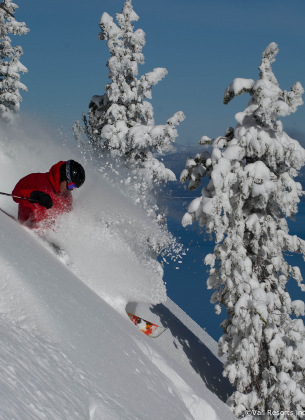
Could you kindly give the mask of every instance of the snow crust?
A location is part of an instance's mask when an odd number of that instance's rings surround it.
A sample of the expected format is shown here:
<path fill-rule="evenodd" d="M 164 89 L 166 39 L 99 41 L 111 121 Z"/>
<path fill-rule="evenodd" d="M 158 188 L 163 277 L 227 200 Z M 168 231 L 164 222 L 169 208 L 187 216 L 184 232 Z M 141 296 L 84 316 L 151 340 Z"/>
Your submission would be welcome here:
<path fill-rule="evenodd" d="M 216 343 L 167 298 L 161 270 L 145 250 L 144 241 L 148 230 L 154 229 L 150 222 L 123 194 L 102 180 L 88 162 L 83 162 L 88 176 L 83 188 L 76 192 L 74 211 L 59 220 L 45 237 L 63 247 L 67 252 L 67 256 L 59 257 L 38 234 L 23 227 L 0 211 L 0 332 L 2 339 L 0 355 L 0 418 L 29 420 L 38 419 L 87 419 L 92 420 L 157 419 L 234 419 L 233 415 L 223 402 L 232 390 L 222 375 L 222 363 L 216 356 Z M 46 171 L 57 159 L 82 158 L 47 135 L 43 129 L 23 123 L 22 129 L 0 134 L 1 149 L 0 160 L 3 175 L 0 180 L 0 190 L 9 192 L 20 177 L 32 171 Z M 132 299 L 134 311 L 143 312 L 144 307 L 147 316 L 168 329 L 158 339 L 149 339 L 132 325 L 125 312 L 125 304 Z M 7 197 L 1 197 L 1 208 L 16 215 L 16 205 Z"/>

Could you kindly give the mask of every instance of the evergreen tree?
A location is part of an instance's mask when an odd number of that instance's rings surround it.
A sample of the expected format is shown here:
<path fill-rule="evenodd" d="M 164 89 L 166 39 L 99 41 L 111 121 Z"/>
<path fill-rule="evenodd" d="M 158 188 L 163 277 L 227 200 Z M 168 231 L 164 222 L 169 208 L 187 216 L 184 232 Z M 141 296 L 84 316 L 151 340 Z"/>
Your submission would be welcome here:
<path fill-rule="evenodd" d="M 28 71 L 25 66 L 19 61 L 20 57 L 23 53 L 22 48 L 19 46 L 12 47 L 11 43 L 10 34 L 17 35 L 23 35 L 30 31 L 29 30 L 24 22 L 20 22 L 16 21 L 14 14 L 18 6 L 10 0 L 5 0 L 0 5 L 0 116 L 3 121 L 10 122 L 14 120 L 15 113 L 19 110 L 22 99 L 20 94 L 20 90 L 27 91 L 26 86 L 20 82 L 20 72 L 24 73 Z"/>
<path fill-rule="evenodd" d="M 148 202 L 155 187 L 170 180 L 175 180 L 175 175 L 155 156 L 167 151 L 177 136 L 176 126 L 185 118 L 183 112 L 178 112 L 163 125 L 155 125 L 152 104 L 145 99 L 151 99 L 151 88 L 159 82 L 167 73 L 166 69 L 158 68 L 138 78 L 138 64 L 145 64 L 142 49 L 145 43 L 145 34 L 141 28 L 134 31 L 133 22 L 138 20 L 138 16 L 134 11 L 130 0 L 126 0 L 121 14 L 116 14 L 118 25 L 114 22 L 112 17 L 105 13 L 101 16 L 99 39 L 106 40 L 111 55 L 107 63 L 111 82 L 106 85 L 105 92 L 102 96 L 93 96 L 89 106 L 88 119 L 84 116 L 85 130 L 88 138 L 91 151 L 96 155 L 110 156 L 111 166 L 118 159 L 116 166 L 123 164 L 128 170 L 126 177 L 126 183 L 130 183 L 136 199 L 141 202 L 146 209 L 153 204 Z M 74 131 L 79 135 L 80 126 L 77 122 Z"/>
<path fill-rule="evenodd" d="M 183 219 L 184 226 L 197 221 L 210 233 L 215 234 L 216 244 L 213 254 L 206 255 L 205 263 L 210 266 L 210 275 L 207 282 L 208 288 L 216 289 L 211 299 L 218 314 L 223 306 L 227 309 L 227 318 L 222 324 L 224 333 L 219 342 L 220 353 L 228 356 L 224 368 L 224 374 L 237 389 L 227 401 L 237 417 L 244 417 L 247 410 L 258 410 L 268 418 L 277 417 L 269 411 L 287 411 L 280 419 L 291 419 L 291 412 L 305 409 L 305 331 L 303 321 L 296 317 L 304 314 L 304 302 L 300 300 L 292 301 L 286 287 L 288 280 L 295 279 L 301 289 L 305 290 L 300 269 L 287 261 L 286 253 L 300 253 L 305 259 L 305 241 L 289 234 L 287 218 L 292 218 L 297 212 L 302 193 L 302 185 L 294 180 L 305 161 L 305 151 L 298 142 L 287 135 L 279 118 L 293 113 L 302 102 L 303 88 L 299 82 L 295 83 L 289 91 L 282 91 L 272 71 L 271 64 L 275 59 L 278 49 L 276 43 L 271 43 L 264 52 L 260 67 L 260 77 L 256 82 L 250 79 L 235 79 L 225 92 L 224 104 L 243 92 L 248 92 L 251 98 L 245 110 L 236 115 L 237 127 L 229 128 L 224 136 L 211 140 L 205 136 L 200 140 L 203 145 L 211 144 L 212 148 L 187 161 L 186 169 L 181 174 L 181 181 L 190 181 L 189 188 L 197 188 L 205 174 L 209 177 L 208 185 L 203 188 L 202 195 L 191 203 Z"/>

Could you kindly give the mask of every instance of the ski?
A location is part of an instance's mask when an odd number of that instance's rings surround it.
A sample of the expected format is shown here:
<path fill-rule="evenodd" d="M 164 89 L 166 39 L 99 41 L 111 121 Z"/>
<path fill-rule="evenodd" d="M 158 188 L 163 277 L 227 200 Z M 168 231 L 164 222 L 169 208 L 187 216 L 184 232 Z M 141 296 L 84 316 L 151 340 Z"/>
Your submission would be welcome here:
<path fill-rule="evenodd" d="M 146 335 L 152 338 L 156 338 L 162 334 L 166 329 L 166 328 L 157 325 L 141 318 L 131 313 L 127 312 L 127 314 L 134 325 L 136 325 L 140 331 L 141 331 Z"/>

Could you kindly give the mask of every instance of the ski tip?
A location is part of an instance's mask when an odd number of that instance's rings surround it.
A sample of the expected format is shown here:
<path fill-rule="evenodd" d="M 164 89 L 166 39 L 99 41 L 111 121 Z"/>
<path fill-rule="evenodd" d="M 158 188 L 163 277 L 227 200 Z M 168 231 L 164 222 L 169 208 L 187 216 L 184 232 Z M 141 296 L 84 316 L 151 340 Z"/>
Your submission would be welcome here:
<path fill-rule="evenodd" d="M 144 319 L 138 316 L 126 311 L 126 312 L 130 319 L 133 324 L 142 332 L 147 336 L 151 337 L 152 338 L 156 338 L 160 336 L 160 335 L 167 329 Z"/>

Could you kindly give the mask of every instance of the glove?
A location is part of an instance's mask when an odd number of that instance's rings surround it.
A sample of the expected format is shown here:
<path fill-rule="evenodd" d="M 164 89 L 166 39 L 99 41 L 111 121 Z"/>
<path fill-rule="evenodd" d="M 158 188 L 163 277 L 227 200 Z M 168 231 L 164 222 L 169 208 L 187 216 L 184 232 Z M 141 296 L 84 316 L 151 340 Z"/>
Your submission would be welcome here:
<path fill-rule="evenodd" d="M 31 199 L 35 202 L 36 202 L 41 206 L 47 208 L 45 209 L 49 209 L 53 206 L 53 202 L 51 198 L 47 193 L 40 191 L 33 191 L 30 196 L 30 200 Z"/>

